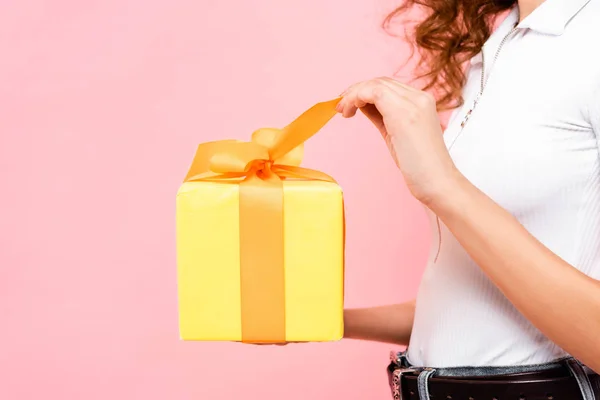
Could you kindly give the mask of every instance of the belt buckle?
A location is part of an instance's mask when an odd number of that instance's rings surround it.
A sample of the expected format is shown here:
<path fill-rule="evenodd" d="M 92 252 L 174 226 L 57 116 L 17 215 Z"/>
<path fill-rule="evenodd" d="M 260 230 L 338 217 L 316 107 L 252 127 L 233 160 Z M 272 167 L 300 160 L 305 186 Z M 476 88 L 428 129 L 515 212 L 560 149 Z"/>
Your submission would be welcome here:
<path fill-rule="evenodd" d="M 392 394 L 394 400 L 403 400 L 401 380 L 404 373 L 415 372 L 416 370 L 412 368 L 406 367 L 401 367 L 396 369 L 392 373 Z"/>
<path fill-rule="evenodd" d="M 399 358 L 398 353 L 392 351 L 390 354 L 390 361 L 396 366 L 392 372 L 392 394 L 394 400 L 403 400 L 401 381 L 403 374 L 412 372 L 416 372 L 415 368 L 405 366 Z"/>

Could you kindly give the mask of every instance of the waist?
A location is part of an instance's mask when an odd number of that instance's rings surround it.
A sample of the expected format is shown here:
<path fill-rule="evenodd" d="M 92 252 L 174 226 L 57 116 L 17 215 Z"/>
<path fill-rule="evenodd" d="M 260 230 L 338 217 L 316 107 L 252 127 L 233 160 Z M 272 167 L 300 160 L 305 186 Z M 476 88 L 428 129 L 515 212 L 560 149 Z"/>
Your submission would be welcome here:
<path fill-rule="evenodd" d="M 479 268 L 475 263 L 466 257 L 440 261 L 428 264 L 419 288 L 408 354 L 413 362 L 420 366 L 447 367 L 465 365 L 479 366 L 545 363 L 566 356 L 565 352 L 546 337 L 525 318 Z"/>
<path fill-rule="evenodd" d="M 479 399 L 516 400 L 531 399 L 558 400 L 564 399 L 573 400 L 581 399 L 586 400 L 600 399 L 600 377 L 595 373 L 572 358 L 566 358 L 543 364 L 499 367 L 463 367 L 441 368 L 414 367 L 409 364 L 404 353 L 397 353 L 387 369 L 393 395 L 395 400 L 414 399 L 426 400 L 433 399 L 447 399 L 458 400 Z"/>

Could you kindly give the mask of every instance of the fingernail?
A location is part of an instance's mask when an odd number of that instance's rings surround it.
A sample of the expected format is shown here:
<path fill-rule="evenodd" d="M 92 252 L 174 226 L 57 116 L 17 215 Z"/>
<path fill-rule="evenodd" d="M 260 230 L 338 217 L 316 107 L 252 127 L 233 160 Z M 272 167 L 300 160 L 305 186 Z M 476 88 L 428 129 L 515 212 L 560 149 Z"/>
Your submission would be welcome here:
<path fill-rule="evenodd" d="M 336 105 L 335 110 L 338 112 L 342 112 L 343 110 L 342 103 L 340 102 Z"/>

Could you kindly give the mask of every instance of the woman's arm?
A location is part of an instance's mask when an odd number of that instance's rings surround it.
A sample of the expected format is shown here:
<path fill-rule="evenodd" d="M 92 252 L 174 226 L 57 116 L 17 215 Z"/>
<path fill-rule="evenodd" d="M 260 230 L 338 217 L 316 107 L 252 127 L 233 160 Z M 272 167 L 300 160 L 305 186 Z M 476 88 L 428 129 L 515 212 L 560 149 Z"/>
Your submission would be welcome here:
<path fill-rule="evenodd" d="M 503 293 L 525 317 L 552 341 L 596 371 L 600 372 L 600 282 L 582 273 L 553 253 L 536 239 L 511 215 L 476 188 L 457 170 L 443 140 L 434 97 L 389 78 L 379 78 L 353 85 L 343 93 L 337 110 L 346 117 L 352 117 L 360 107 L 381 133 L 412 194 L 440 217 L 471 257 Z"/>
<path fill-rule="evenodd" d="M 344 311 L 345 338 L 365 340 L 403 345 L 408 345 L 413 323 L 415 307 L 415 300 L 406 303 L 375 307 L 371 308 L 349 309 Z"/>
<path fill-rule="evenodd" d="M 538 241 L 510 214 L 471 184 L 463 177 L 459 175 L 426 205 L 441 218 L 471 257 L 521 313 L 551 340 L 595 371 L 600 371 L 600 282 L 582 273 L 556 255 Z"/>

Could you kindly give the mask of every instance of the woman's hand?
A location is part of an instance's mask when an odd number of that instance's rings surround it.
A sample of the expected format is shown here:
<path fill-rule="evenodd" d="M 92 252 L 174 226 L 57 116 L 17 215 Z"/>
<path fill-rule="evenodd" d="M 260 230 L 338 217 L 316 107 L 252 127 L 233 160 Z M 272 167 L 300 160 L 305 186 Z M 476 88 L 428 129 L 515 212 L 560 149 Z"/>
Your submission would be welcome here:
<path fill-rule="evenodd" d="M 443 141 L 442 130 L 434 98 L 429 94 L 410 87 L 390 78 L 378 78 L 353 85 L 342 94 L 342 98 L 338 106 L 338 111 L 345 117 L 353 117 L 359 108 L 380 131 L 394 160 L 404 176 L 407 185 L 414 197 L 426 204 L 434 200 L 439 196 L 458 174 Z"/>
<path fill-rule="evenodd" d="M 444 145 L 434 102 L 430 96 L 391 79 L 381 78 L 353 85 L 343 94 L 338 111 L 347 117 L 353 116 L 360 108 L 380 130 L 413 195 L 426 204 L 444 223 L 472 259 L 521 314 L 554 343 L 595 371 L 600 373 L 600 282 L 575 268 L 542 244 L 511 214 L 470 183 L 456 169 Z"/>

